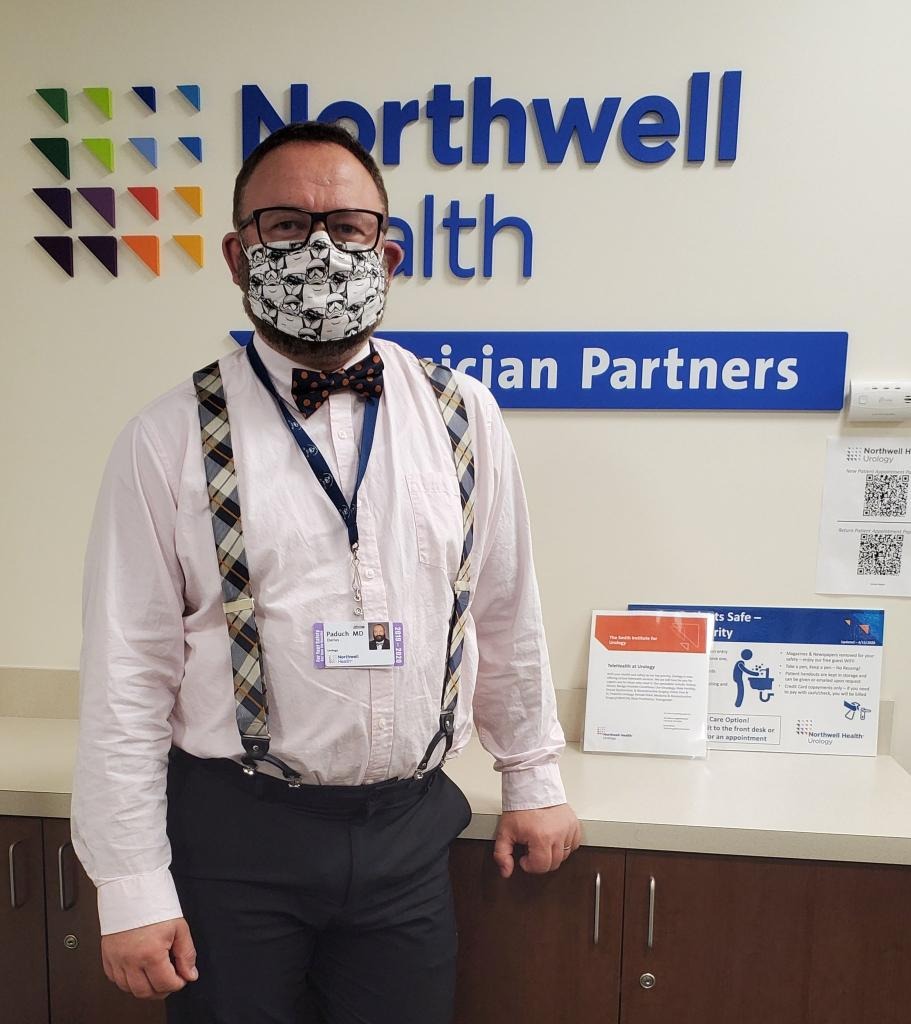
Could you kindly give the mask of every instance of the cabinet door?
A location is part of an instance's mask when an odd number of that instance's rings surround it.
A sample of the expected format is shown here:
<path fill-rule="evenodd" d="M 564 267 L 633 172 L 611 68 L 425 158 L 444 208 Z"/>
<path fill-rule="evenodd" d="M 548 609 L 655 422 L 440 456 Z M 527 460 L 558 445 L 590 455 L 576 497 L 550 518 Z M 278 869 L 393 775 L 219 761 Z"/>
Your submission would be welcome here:
<path fill-rule="evenodd" d="M 39 818 L 0 817 L 0 936 L 0 990 L 3 994 L 4 1018 L 9 1010 L 9 1020 L 29 1024 L 46 1024 L 48 1017 L 48 1004 L 44 899 L 44 879 L 42 853 L 42 824 Z"/>
<path fill-rule="evenodd" d="M 493 843 L 464 839 L 453 845 L 450 862 L 459 932 L 459 952 L 455 1024 L 502 1024 L 513 1019 L 528 1024 L 583 1024 L 587 1021 L 614 1022 L 618 1016 L 620 948 L 623 904 L 624 852 L 581 847 L 557 872 L 544 875 L 528 875 L 518 868 L 510 880 L 501 879 L 492 858 Z"/>
<path fill-rule="evenodd" d="M 163 1002 L 138 1000 L 119 991 L 104 975 L 100 952 L 100 931 L 97 916 L 95 887 L 87 877 L 72 850 L 68 821 L 45 819 L 45 864 L 47 908 L 47 934 L 50 990 L 51 1024 L 163 1024 L 165 1017 Z"/>
<path fill-rule="evenodd" d="M 622 1024 L 896 1024 L 907 1024 L 909 1017 L 906 977 L 911 957 L 911 868 L 885 866 L 631 852 L 628 856 L 622 987 Z M 644 989 L 641 980 L 644 974 L 654 975 L 654 987 Z"/>

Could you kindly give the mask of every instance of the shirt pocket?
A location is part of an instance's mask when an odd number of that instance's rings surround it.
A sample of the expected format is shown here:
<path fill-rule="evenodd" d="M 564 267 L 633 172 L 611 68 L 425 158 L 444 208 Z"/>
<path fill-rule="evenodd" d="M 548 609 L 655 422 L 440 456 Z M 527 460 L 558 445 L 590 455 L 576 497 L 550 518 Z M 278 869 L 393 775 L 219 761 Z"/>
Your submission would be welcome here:
<path fill-rule="evenodd" d="M 458 484 L 454 469 L 452 473 L 408 474 L 406 478 L 414 518 L 419 562 L 424 565 L 445 570 L 453 581 L 458 572 L 463 541 L 462 516 Z"/>

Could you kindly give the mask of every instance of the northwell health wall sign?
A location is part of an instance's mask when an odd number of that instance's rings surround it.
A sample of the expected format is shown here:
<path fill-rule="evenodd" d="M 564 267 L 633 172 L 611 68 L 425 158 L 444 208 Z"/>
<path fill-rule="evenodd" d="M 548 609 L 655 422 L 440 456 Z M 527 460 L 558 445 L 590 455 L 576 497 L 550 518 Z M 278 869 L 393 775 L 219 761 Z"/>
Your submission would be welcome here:
<path fill-rule="evenodd" d="M 324 83 L 292 83 L 282 95 L 254 83 L 241 86 L 239 156 L 246 156 L 262 138 L 291 120 L 343 121 L 385 167 L 401 165 L 409 140 L 424 133 L 417 151 L 431 181 L 436 169 L 504 162 L 532 174 L 570 163 L 564 173 L 601 174 L 608 188 L 613 175 L 641 172 L 674 159 L 715 173 L 738 160 L 743 71 L 720 72 L 697 71 L 680 80 L 675 98 L 654 94 L 631 98 L 616 94 L 591 102 L 579 96 L 564 100 L 503 96 L 489 76 L 432 85 L 422 98 L 385 99 L 370 106 L 325 94 Z M 388 320 L 382 331 L 417 353 L 459 368 L 485 382 L 505 407 L 578 408 L 836 409 L 843 405 L 847 336 L 842 332 L 604 332 L 605 322 L 592 323 L 592 331 L 446 332 L 446 322 L 430 323 L 426 332 L 398 332 Z M 204 266 L 204 238 L 190 218 L 202 218 L 204 187 L 193 181 L 186 160 L 202 164 L 207 143 L 201 133 L 181 138 L 176 168 L 173 144 L 159 151 L 154 116 L 160 98 L 154 85 L 129 85 L 122 100 L 127 118 L 117 117 L 120 146 L 110 137 L 80 139 L 99 167 L 99 180 L 69 188 L 70 149 L 84 132 L 70 122 L 69 97 L 77 123 L 92 110 L 91 132 L 97 133 L 97 112 L 113 121 L 116 90 L 108 87 L 36 89 L 58 124 L 52 136 L 45 121 L 32 143 L 45 159 L 44 175 L 33 190 L 49 215 L 66 224 L 69 235 L 36 233 L 35 240 L 70 277 L 75 276 L 76 240 L 117 277 L 119 252 L 125 247 L 155 275 L 162 275 L 161 242 L 171 230 L 185 257 L 174 269 Z M 430 189 L 417 202 L 417 219 L 392 216 L 389 236 L 401 243 L 406 256 L 398 272 L 402 277 L 492 278 L 498 271 L 530 278 L 534 275 L 535 226 L 527 211 L 512 210 L 508 197 L 491 193 L 471 199 L 438 197 Z M 203 101 L 200 84 L 176 86 L 178 108 L 189 118 L 188 132 L 231 122 L 231 92 Z M 116 209 L 122 202 L 146 209 L 152 234 L 115 235 Z M 72 234 L 72 203 L 88 202 L 110 229 L 90 236 Z M 149 165 L 141 185 L 112 178 L 120 150 L 134 175 L 137 158 Z M 158 196 L 172 189 L 185 202 L 183 215 L 169 203 L 167 227 Z M 600 167 L 614 150 L 625 157 L 609 169 Z M 250 331 L 232 330 L 230 335 L 243 344 Z M 542 309 L 535 319 L 546 326 L 548 310 Z M 494 124 L 503 130 L 492 140 Z"/>
<path fill-rule="evenodd" d="M 736 70 L 722 73 L 716 103 L 710 102 L 711 73 L 697 72 L 681 85 L 686 97 L 683 101 L 652 94 L 625 102 L 621 96 L 608 96 L 592 106 L 582 97 L 569 97 L 558 114 L 556 103 L 548 98 L 495 97 L 491 77 L 475 76 L 465 98 L 455 95 L 452 83 L 435 83 L 423 107 L 417 98 L 383 101 L 377 115 L 353 100 L 334 100 L 317 110 L 308 83 L 290 84 L 285 118 L 258 84 L 245 84 L 241 90 L 242 153 L 245 158 L 263 138 L 289 121 L 347 121 L 360 141 L 384 167 L 402 163 L 402 136 L 422 131 L 429 136 L 432 163 L 444 167 L 489 165 L 491 158 L 491 128 L 499 120 L 506 130 L 505 162 L 515 167 L 531 162 L 558 167 L 576 150 L 584 165 L 600 165 L 612 141 L 634 162 L 652 166 L 669 160 L 678 152 L 677 139 L 685 132 L 684 160 L 692 164 L 706 161 L 709 118 L 717 120 L 717 142 L 714 157 L 723 164 L 737 159 L 742 71 Z M 438 225 L 445 233 L 449 272 L 460 279 L 494 275 L 493 242 L 499 232 L 510 229 L 518 232 L 521 248 L 520 272 L 525 279 L 533 276 L 534 233 L 530 221 L 514 213 L 498 218 L 494 193 L 485 194 L 476 218 L 463 210 L 463 200 L 440 201 L 431 192 L 422 197 L 420 223 L 414 226 L 402 217 L 391 217 L 392 232 L 406 252 L 400 275 L 432 277 L 436 268 L 433 239 Z M 464 236 L 476 230 L 480 218 L 483 256 L 480 269 L 468 264 L 461 246 Z"/>

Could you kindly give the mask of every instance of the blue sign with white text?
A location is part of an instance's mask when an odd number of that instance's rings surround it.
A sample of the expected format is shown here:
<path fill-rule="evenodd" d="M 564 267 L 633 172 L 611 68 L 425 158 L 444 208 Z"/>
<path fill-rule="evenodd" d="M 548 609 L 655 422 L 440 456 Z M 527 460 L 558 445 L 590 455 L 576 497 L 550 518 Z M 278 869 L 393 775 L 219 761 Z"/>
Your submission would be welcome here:
<path fill-rule="evenodd" d="M 804 608 L 733 606 L 660 605 L 632 603 L 627 606 L 632 611 L 658 611 L 713 614 L 715 621 L 714 640 L 736 643 L 760 643 L 883 647 L 884 611 L 868 609 Z"/>
<path fill-rule="evenodd" d="M 383 329 L 379 333 L 420 356 L 429 358 L 483 380 L 503 408 L 587 408 L 791 410 L 839 410 L 843 406 L 847 343 L 846 332 L 415 332 Z"/>

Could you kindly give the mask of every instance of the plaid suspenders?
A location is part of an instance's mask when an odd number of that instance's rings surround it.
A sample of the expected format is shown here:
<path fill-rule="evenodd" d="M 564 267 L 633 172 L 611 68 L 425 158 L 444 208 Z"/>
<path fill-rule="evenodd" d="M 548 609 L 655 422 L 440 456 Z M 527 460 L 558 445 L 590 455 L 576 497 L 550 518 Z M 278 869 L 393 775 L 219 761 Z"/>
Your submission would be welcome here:
<path fill-rule="evenodd" d="M 217 361 L 194 373 L 193 378 L 197 396 L 204 464 L 215 545 L 222 581 L 223 608 L 229 635 L 236 705 L 236 719 L 244 751 L 244 770 L 249 774 L 255 773 L 255 762 L 264 759 L 279 767 L 292 786 L 301 786 L 300 777 L 291 768 L 269 753 L 268 708 L 260 639 L 256 621 L 243 535 L 241 514 L 228 411 L 219 366 Z"/>
<path fill-rule="evenodd" d="M 269 751 L 268 704 L 261 648 L 247 563 L 228 411 L 218 361 L 194 373 L 204 462 L 215 546 L 222 579 L 223 606 L 230 643 L 238 730 L 245 753 L 242 760 L 246 774 L 254 775 L 257 761 L 267 761 L 280 769 L 291 787 L 301 786 L 301 776 Z M 458 700 L 465 624 L 470 597 L 470 572 L 474 514 L 474 466 L 467 413 L 452 370 L 425 359 L 420 362 L 436 395 L 451 444 L 459 486 L 463 518 L 463 545 L 459 569 L 453 588 L 453 606 L 450 619 L 439 726 L 415 772 L 415 778 L 422 778 L 439 743 L 444 742 L 443 764 L 453 742 L 455 712 Z"/>
<path fill-rule="evenodd" d="M 453 588 L 454 600 L 450 621 L 439 727 L 418 766 L 415 777 L 422 777 L 437 746 L 442 740 L 445 744 L 443 762 L 453 743 L 455 713 L 459 693 L 465 624 L 470 595 L 474 513 L 474 487 L 475 475 L 470 428 L 465 407 L 456 381 L 450 369 L 426 359 L 420 361 L 436 394 L 441 413 L 449 435 L 459 487 L 463 522 L 463 543 L 459 569 Z"/>

